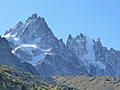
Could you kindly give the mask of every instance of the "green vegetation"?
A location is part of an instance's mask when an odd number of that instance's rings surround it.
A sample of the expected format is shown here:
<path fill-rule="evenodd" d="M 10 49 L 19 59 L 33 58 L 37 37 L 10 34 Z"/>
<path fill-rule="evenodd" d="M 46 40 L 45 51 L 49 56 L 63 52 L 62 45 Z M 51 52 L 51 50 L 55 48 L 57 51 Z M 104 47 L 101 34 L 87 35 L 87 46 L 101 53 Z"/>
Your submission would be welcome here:
<path fill-rule="evenodd" d="M 0 69 L 0 78 L 2 78 L 2 75 L 3 71 L 4 70 Z"/>
<path fill-rule="evenodd" d="M 6 65 L 1 65 L 0 68 L 0 90 L 69 90 L 67 89 L 73 90 L 73 89 L 66 86 L 60 85 L 54 85 L 47 82 L 43 80 L 42 81 L 39 77 L 29 74 L 31 73 L 20 71 L 22 70 L 16 70 L 14 66 L 11 67 Z"/>
<path fill-rule="evenodd" d="M 79 89 L 77 90 L 120 90 L 120 78 L 116 77 L 104 76 L 89 76 L 85 75 L 79 76 L 53 76 L 52 79 L 50 78 L 46 81 L 41 79 L 38 77 L 27 72 L 23 72 L 22 70 L 16 70 L 14 66 L 12 67 L 5 65 L 1 65 L 0 68 L 0 90 L 75 90 Z M 52 81 L 56 82 L 53 84 L 48 82 L 54 82 Z M 73 87 L 75 87 L 74 88 L 70 88 Z"/>

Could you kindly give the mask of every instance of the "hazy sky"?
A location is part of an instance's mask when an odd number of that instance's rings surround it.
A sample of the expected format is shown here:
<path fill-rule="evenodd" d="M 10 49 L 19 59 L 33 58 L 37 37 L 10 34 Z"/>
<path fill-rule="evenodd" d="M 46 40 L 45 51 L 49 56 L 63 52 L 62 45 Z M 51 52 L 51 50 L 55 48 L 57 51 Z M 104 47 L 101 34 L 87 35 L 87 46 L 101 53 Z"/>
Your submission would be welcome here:
<path fill-rule="evenodd" d="M 120 49 L 120 4 L 120 0 L 1 0 L 0 3 L 0 34 L 3 35 L 5 31 L 10 29 L 11 28 L 20 21 L 26 22 L 25 21 L 26 19 L 34 13 L 38 13 L 38 15 L 44 17 L 46 20 L 48 24 L 48 25 L 52 30 L 56 36 L 56 37 L 61 38 L 65 41 L 67 40 L 68 34 L 72 34 L 72 35 L 74 38 L 77 34 L 82 33 L 91 38 L 96 40 L 96 39 L 100 37 L 103 44 L 103 46 L 105 46 L 109 48 L 112 47 L 116 49 Z"/>

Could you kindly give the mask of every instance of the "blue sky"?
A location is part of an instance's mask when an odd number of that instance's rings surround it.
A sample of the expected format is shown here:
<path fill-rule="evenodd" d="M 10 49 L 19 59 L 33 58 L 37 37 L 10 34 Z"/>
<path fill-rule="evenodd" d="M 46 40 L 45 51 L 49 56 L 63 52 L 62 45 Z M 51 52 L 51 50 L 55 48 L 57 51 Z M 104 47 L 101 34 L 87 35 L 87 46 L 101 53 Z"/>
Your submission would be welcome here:
<path fill-rule="evenodd" d="M 54 33 L 58 38 L 62 38 L 65 42 L 69 34 L 70 34 L 74 37 L 80 33 L 82 33 L 91 38 L 96 40 L 97 38 L 101 38 L 102 44 L 108 48 L 114 47 L 112 48 L 116 49 L 120 49 L 120 4 L 120 0 L 1 0 L 0 3 L 0 34 L 3 35 L 5 31 L 10 29 L 11 28 L 20 21 L 24 21 L 23 22 L 30 16 L 34 13 L 36 13 L 40 16 L 44 17 L 45 18 L 47 22 L 49 27 L 51 28 Z"/>

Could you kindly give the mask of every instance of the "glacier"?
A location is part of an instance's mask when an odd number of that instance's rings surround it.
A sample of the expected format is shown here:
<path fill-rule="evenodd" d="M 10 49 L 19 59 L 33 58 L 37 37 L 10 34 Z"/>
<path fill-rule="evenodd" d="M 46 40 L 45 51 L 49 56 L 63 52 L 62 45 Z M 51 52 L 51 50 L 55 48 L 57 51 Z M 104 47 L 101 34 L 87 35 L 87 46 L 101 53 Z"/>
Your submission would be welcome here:
<path fill-rule="evenodd" d="M 40 73 L 45 77 L 49 77 L 53 75 L 81 75 L 86 74 L 95 75 L 114 76 L 120 76 L 120 51 L 115 50 L 111 48 L 110 50 L 109 50 L 101 44 L 101 43 L 100 39 L 96 40 L 96 41 L 87 37 L 81 33 L 75 37 L 73 38 L 70 34 L 66 43 L 64 43 L 62 39 L 59 39 L 54 35 L 49 27 L 46 22 L 44 18 L 36 15 L 38 14 L 33 14 L 32 16 L 27 19 L 25 23 L 20 22 L 8 31 L 6 31 L 5 35 L 1 36 L 4 38 L 9 42 L 11 48 L 12 48 L 11 52 L 22 62 L 26 62 L 32 64 L 38 71 Z"/>

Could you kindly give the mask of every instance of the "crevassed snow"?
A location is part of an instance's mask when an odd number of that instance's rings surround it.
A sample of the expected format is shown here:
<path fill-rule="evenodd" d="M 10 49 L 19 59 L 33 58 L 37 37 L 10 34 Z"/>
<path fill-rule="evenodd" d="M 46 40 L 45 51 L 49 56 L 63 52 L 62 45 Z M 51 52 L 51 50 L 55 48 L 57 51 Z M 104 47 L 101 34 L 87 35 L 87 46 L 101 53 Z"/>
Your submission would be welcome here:
<path fill-rule="evenodd" d="M 89 61 L 91 62 L 95 62 L 95 52 L 93 48 L 95 47 L 93 47 L 94 45 L 93 41 L 91 39 L 87 38 L 86 37 L 87 41 L 86 46 L 88 54 L 87 52 L 86 56 L 85 54 L 83 58 L 91 60 Z"/>
<path fill-rule="evenodd" d="M 95 61 L 96 58 L 95 57 L 94 44 L 93 40 L 92 40 L 88 38 L 86 38 L 87 43 L 86 44 L 87 51 L 88 53 L 82 57 L 83 62 L 87 68 L 90 64 L 95 66 L 95 65 L 99 66 L 100 69 L 105 69 L 106 68 L 105 64 L 104 64 L 99 61 Z"/>
<path fill-rule="evenodd" d="M 47 55 L 53 55 L 55 54 L 48 52 L 52 49 L 48 49 L 46 50 L 42 50 L 42 51 L 41 55 L 35 56 L 31 56 L 34 58 L 30 61 L 27 62 L 31 64 L 34 66 L 35 66 L 38 61 L 42 60 L 45 56 L 45 55 L 49 54 Z"/>
<path fill-rule="evenodd" d="M 94 63 L 98 66 L 100 67 L 98 68 L 105 70 L 106 69 L 106 65 L 102 63 L 99 61 L 98 61 Z"/>
<path fill-rule="evenodd" d="M 37 62 L 44 58 L 46 54 L 53 55 L 55 54 L 49 52 L 53 49 L 50 49 L 52 48 L 44 50 L 39 48 L 37 45 L 33 44 L 21 44 L 21 45 L 17 47 L 13 50 L 12 49 L 12 53 L 16 55 L 16 56 L 20 55 L 15 52 L 19 49 L 20 49 L 24 51 L 26 53 L 32 56 L 32 60 L 25 61 L 33 65 L 34 66 L 35 66 Z M 33 52 L 32 51 L 38 48 L 40 50 L 41 50 L 42 53 L 40 55 L 34 56 Z"/>
<path fill-rule="evenodd" d="M 38 61 L 39 61 L 44 58 L 44 55 L 43 54 L 38 56 L 33 56 L 33 60 L 27 62 L 33 65 L 34 67 L 35 65 Z"/>

